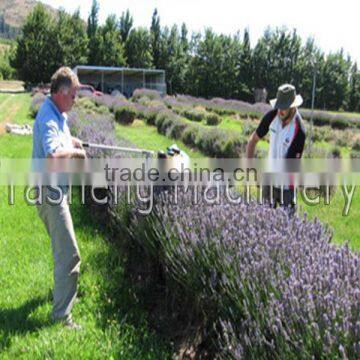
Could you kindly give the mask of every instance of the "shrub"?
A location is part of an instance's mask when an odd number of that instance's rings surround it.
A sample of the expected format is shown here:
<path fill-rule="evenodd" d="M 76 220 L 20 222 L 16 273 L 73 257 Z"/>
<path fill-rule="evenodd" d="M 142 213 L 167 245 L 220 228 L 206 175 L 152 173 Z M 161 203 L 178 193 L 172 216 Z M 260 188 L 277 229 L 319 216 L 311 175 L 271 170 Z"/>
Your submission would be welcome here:
<path fill-rule="evenodd" d="M 117 121 L 122 124 L 128 125 L 133 123 L 137 115 L 137 112 L 134 106 L 116 106 L 114 109 L 115 117 L 116 121 Z"/>
<path fill-rule="evenodd" d="M 113 118 L 109 113 L 104 115 L 87 113 L 82 109 L 76 107 L 69 113 L 68 122 L 69 126 L 73 135 L 86 142 L 96 143 L 108 145 L 117 145 L 117 141 L 115 133 L 115 126 Z M 96 149 L 87 149 L 87 154 L 91 157 L 101 157 L 105 155 L 111 156 L 112 152 Z"/>
<path fill-rule="evenodd" d="M 115 91 L 114 89 L 111 93 L 111 96 L 116 97 L 118 99 L 122 100 L 126 100 L 126 97 L 122 94 L 120 90 L 115 89 Z"/>
<path fill-rule="evenodd" d="M 186 127 L 182 134 L 181 139 L 186 145 L 194 147 L 196 146 L 196 139 L 201 129 L 199 126 L 195 125 L 190 125 Z"/>
<path fill-rule="evenodd" d="M 173 114 L 169 111 L 162 111 L 158 113 L 155 120 L 155 124 L 159 133 L 161 133 L 161 130 L 162 126 L 166 119 L 168 119 Z"/>
<path fill-rule="evenodd" d="M 326 150 L 324 148 L 314 145 L 311 148 L 311 152 L 310 149 L 309 144 L 304 148 L 303 158 L 313 158 L 317 159 L 322 158 L 327 158 L 328 154 Z"/>
<path fill-rule="evenodd" d="M 181 114 L 190 120 L 198 122 L 200 122 L 205 119 L 206 115 L 206 112 L 195 109 L 186 109 L 182 111 Z"/>
<path fill-rule="evenodd" d="M 212 126 L 216 126 L 220 124 L 222 120 L 220 116 L 214 113 L 211 113 L 206 115 L 206 124 Z"/>
<path fill-rule="evenodd" d="M 336 114 L 330 112 L 324 111 L 315 110 L 313 114 L 313 121 L 314 125 L 321 126 L 329 125 L 333 128 L 340 129 L 344 129 L 348 127 L 360 127 L 360 117 L 356 116 L 355 115 L 351 117 L 340 113 Z M 305 119 L 310 120 L 311 118 L 311 111 L 307 109 L 300 109 L 301 114 Z"/>
<path fill-rule="evenodd" d="M 33 118 L 35 118 L 40 108 L 46 99 L 46 97 L 45 95 L 41 93 L 38 93 L 33 96 L 32 102 L 30 106 L 30 113 Z"/>
<path fill-rule="evenodd" d="M 132 100 L 136 102 L 140 100 L 141 98 L 145 97 L 151 100 L 161 99 L 161 95 L 159 91 L 147 89 L 141 88 L 143 89 L 136 89 L 133 94 L 132 99 Z"/>
<path fill-rule="evenodd" d="M 332 130 L 330 126 L 326 126 L 320 127 L 314 126 L 313 131 L 313 140 L 316 141 L 324 141 L 328 142 L 332 140 L 333 140 L 334 135 L 334 131 Z M 308 134 L 310 134 L 310 130 L 308 125 L 307 127 L 309 130 L 308 129 Z"/>
<path fill-rule="evenodd" d="M 143 117 L 148 125 L 155 125 L 156 118 L 159 113 L 160 112 L 166 109 L 161 105 L 159 106 L 154 106 L 146 107 L 143 112 Z"/>
<path fill-rule="evenodd" d="M 333 147 L 330 151 L 330 152 L 329 156 L 333 158 L 341 158 L 341 149 L 337 146 Z"/>
<path fill-rule="evenodd" d="M 360 151 L 360 140 L 356 140 L 353 144 L 352 146 L 352 150 L 355 151 Z"/>
<path fill-rule="evenodd" d="M 198 132 L 195 142 L 196 146 L 206 155 L 212 157 L 216 157 L 221 158 L 238 157 L 244 149 L 244 143 L 241 138 L 232 135 L 219 129 L 210 129 L 212 130 L 202 131 Z"/>
<path fill-rule="evenodd" d="M 359 358 L 360 350 L 357 342 L 358 332 L 358 303 L 360 275 L 358 271 L 360 256 L 350 251 L 347 245 L 340 247 L 329 244 L 331 236 L 318 220 L 313 221 L 295 216 L 289 219 L 285 210 L 261 206 L 254 203 L 231 205 L 222 198 L 220 205 L 211 206 L 202 200 L 194 207 L 192 195 L 188 192 L 178 194 L 179 201 L 171 204 L 171 194 L 165 194 L 158 199 L 154 211 L 149 217 L 134 217 L 128 226 L 128 237 L 126 241 L 133 245 L 127 258 L 139 258 L 139 253 L 149 269 L 158 269 L 151 273 L 153 282 L 150 289 L 162 289 L 168 296 L 168 305 L 177 319 L 185 317 L 188 324 L 194 324 L 202 340 L 200 344 L 191 339 L 201 359 L 201 351 L 209 358 L 298 358 L 300 353 L 309 357 L 344 358 Z M 124 231 L 117 240 L 124 243 Z"/>
<path fill-rule="evenodd" d="M 248 121 L 244 121 L 243 124 L 243 135 L 246 136 L 250 136 L 257 128 L 257 124 L 253 122 Z"/>
<path fill-rule="evenodd" d="M 344 137 L 340 135 L 339 137 L 336 137 L 335 145 L 339 147 L 346 147 L 348 146 L 348 142 L 347 141 Z"/>
<path fill-rule="evenodd" d="M 185 123 L 179 119 L 174 119 L 169 127 L 167 128 L 166 135 L 167 136 L 174 139 L 180 139 L 184 131 L 188 126 L 189 125 Z"/>
<path fill-rule="evenodd" d="M 207 106 L 206 109 L 207 111 L 216 113 L 217 114 L 220 116 L 229 116 L 237 114 L 235 110 L 228 109 L 212 106 Z"/>

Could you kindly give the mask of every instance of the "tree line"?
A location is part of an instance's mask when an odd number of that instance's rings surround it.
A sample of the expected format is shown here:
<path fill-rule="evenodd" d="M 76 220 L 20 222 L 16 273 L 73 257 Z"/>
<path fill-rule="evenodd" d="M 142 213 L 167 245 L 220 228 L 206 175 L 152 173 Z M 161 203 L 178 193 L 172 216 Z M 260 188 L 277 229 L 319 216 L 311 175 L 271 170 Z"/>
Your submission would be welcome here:
<path fill-rule="evenodd" d="M 99 23 L 99 2 L 94 0 L 86 23 L 81 19 L 79 11 L 69 14 L 61 9 L 56 21 L 40 3 L 28 17 L 17 40 L 17 46 L 11 64 L 17 71 L 19 77 L 28 83 L 48 82 L 52 73 L 61 65 L 67 65 L 71 67 L 82 64 L 110 66 L 122 66 L 165 69 L 168 93 L 186 93 L 194 96 L 231 98 L 254 102 L 254 89 L 267 89 L 269 99 L 275 96 L 278 85 L 287 82 L 293 83 L 305 99 L 305 106 L 310 106 L 314 72 L 317 78 L 316 99 L 316 108 L 353 111 L 360 111 L 360 74 L 356 64 L 342 49 L 337 52 L 325 54 L 315 43 L 311 37 L 304 42 L 296 31 L 283 28 L 267 29 L 253 48 L 250 43 L 250 34 L 248 29 L 233 35 L 216 34 L 210 27 L 202 33 L 189 33 L 185 23 L 180 26 L 162 26 L 160 16 L 155 8 L 149 28 L 142 27 L 134 28 L 132 16 L 128 10 L 123 12 L 120 17 L 109 15 L 103 25 Z"/>

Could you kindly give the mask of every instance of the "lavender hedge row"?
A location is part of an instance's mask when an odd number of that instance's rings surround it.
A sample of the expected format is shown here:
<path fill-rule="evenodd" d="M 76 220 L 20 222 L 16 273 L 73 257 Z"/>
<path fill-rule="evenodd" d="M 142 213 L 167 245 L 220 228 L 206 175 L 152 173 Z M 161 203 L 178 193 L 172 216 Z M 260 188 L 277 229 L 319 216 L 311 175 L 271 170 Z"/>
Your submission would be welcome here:
<path fill-rule="evenodd" d="M 259 103 L 251 104 L 246 102 L 235 100 L 227 100 L 220 98 L 215 98 L 210 100 L 183 95 L 179 95 L 176 100 L 185 104 L 191 104 L 194 106 L 200 105 L 213 112 L 217 112 L 221 115 L 229 113 L 238 113 L 241 117 L 260 118 L 271 109 L 270 104 Z M 356 115 L 348 116 L 340 113 L 336 114 L 327 111 L 315 110 L 313 117 L 315 125 L 320 126 L 329 125 L 333 128 L 340 129 L 344 129 L 350 127 L 360 128 L 360 116 Z M 311 116 L 311 110 L 300 108 L 300 112 L 304 119 L 310 120 Z"/>
<path fill-rule="evenodd" d="M 330 359 L 344 358 L 357 359 L 360 355 L 360 324 L 359 315 L 360 293 L 360 255 L 350 251 L 347 245 L 339 247 L 329 244 L 331 238 L 319 221 L 311 221 L 297 217 L 290 219 L 285 211 L 255 204 L 235 206 L 225 202 L 221 205 L 210 206 L 202 202 L 194 207 L 191 195 L 181 193 L 177 205 L 169 205 L 171 195 L 165 193 L 157 203 L 155 213 L 145 218 L 137 217 L 128 225 L 129 241 L 136 242 L 147 256 L 141 258 L 162 266 L 170 303 L 180 306 L 171 310 L 188 318 L 189 323 L 197 324 L 197 351 L 202 352 L 213 358 L 255 359 L 259 358 Z"/>
<path fill-rule="evenodd" d="M 124 256 L 148 270 L 147 291 L 161 291 L 171 312 L 188 321 L 185 331 L 195 327 L 197 336 L 191 338 L 197 354 L 213 358 L 320 358 L 333 359 L 342 358 L 357 359 L 360 355 L 360 326 L 359 315 L 360 293 L 360 255 L 351 252 L 347 246 L 337 247 L 329 244 L 331 237 L 319 222 L 296 217 L 289 219 L 287 213 L 280 209 L 276 210 L 253 203 L 233 205 L 226 201 L 219 205 L 209 205 L 202 202 L 194 206 L 191 194 L 180 192 L 178 204 L 171 206 L 172 193 L 164 193 L 157 198 L 154 212 L 148 217 L 138 216 L 132 207 L 123 201 L 109 210 L 104 222 L 111 225 L 113 238 Z M 109 141 L 114 135 L 114 122 L 110 116 L 95 119 L 73 112 L 70 117 L 70 124 L 76 133 L 93 141 Z M 165 116 L 162 126 L 169 118 Z M 185 325 L 179 320 L 178 326 Z"/>
<path fill-rule="evenodd" d="M 195 124 L 190 124 L 183 120 L 177 115 L 168 110 L 159 113 L 156 118 L 155 123 L 159 133 L 175 139 L 181 139 L 186 145 L 197 148 L 205 155 L 211 157 L 226 158 L 233 157 L 237 157 L 244 152 L 247 141 L 247 139 L 240 135 L 235 135 L 231 132 L 215 128 L 216 129 L 208 129 Z"/>

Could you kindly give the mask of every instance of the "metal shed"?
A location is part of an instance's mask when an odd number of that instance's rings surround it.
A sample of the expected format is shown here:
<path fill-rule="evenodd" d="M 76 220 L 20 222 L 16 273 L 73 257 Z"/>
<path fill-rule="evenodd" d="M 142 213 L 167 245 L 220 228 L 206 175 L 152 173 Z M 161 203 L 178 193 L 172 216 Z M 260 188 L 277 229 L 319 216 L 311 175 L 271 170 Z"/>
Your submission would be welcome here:
<path fill-rule="evenodd" d="M 121 91 L 125 96 L 130 97 L 136 88 L 144 88 L 156 90 L 163 94 L 166 94 L 165 70 L 132 68 L 120 67 L 106 67 L 100 66 L 78 65 L 73 70 L 77 75 L 81 83 L 91 85 L 98 90 L 107 93 L 111 93 L 114 89 Z"/>

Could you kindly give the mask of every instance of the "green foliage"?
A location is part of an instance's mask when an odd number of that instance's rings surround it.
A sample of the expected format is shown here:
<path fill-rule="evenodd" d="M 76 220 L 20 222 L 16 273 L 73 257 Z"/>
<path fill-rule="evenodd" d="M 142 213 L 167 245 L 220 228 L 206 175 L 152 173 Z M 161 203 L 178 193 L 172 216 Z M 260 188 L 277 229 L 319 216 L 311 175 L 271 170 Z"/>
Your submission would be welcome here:
<path fill-rule="evenodd" d="M 152 56 L 155 68 L 160 68 L 161 46 L 161 34 L 160 17 L 159 17 L 157 9 L 155 9 L 153 13 L 150 30 L 151 42 L 151 46 Z"/>
<path fill-rule="evenodd" d="M 87 57 L 87 39 L 84 27 L 78 11 L 71 15 L 60 10 L 57 23 L 40 3 L 28 17 L 22 31 L 22 36 L 18 38 L 16 52 L 12 64 L 17 70 L 21 79 L 30 84 L 45 83 L 49 82 L 51 76 L 58 67 L 65 65 L 72 67 L 78 64 L 86 63 Z"/>
<path fill-rule="evenodd" d="M 115 15 L 109 15 L 105 21 L 105 25 L 101 28 L 100 33 L 100 47 L 98 50 L 98 59 L 97 63 L 103 66 L 123 66 L 126 64 L 125 59 L 125 52 L 123 43 L 119 41 L 120 37 L 120 33 L 118 27 L 117 21 Z"/>
<path fill-rule="evenodd" d="M 110 111 L 110 109 L 102 105 L 97 106 L 97 104 L 89 98 L 87 97 L 81 97 L 83 98 L 78 98 L 76 101 L 76 106 L 85 111 L 86 113 L 91 114 L 108 114 Z"/>
<path fill-rule="evenodd" d="M 124 11 L 118 20 L 115 15 L 108 16 L 104 25 L 100 27 L 98 19 L 99 5 L 98 0 L 93 0 L 86 31 L 77 11 L 72 17 L 61 10 L 57 24 L 40 4 L 29 17 L 18 40 L 16 55 L 11 65 L 18 70 L 20 78 L 28 83 L 48 82 L 53 72 L 61 65 L 87 64 L 106 66 L 124 66 L 152 68 L 160 68 L 166 71 L 167 92 L 171 94 L 182 93 L 208 98 L 215 97 L 239 99 L 252 102 L 254 89 L 267 89 L 268 98 L 275 98 L 278 85 L 287 82 L 293 83 L 304 98 L 304 107 L 310 108 L 314 75 L 317 79 L 315 107 L 320 109 L 360 111 L 360 74 L 356 65 L 342 50 L 334 53 L 326 54 L 317 46 L 311 37 L 303 43 L 296 31 L 283 28 L 267 29 L 252 49 L 249 30 L 230 36 L 216 33 L 209 28 L 202 33 L 193 33 L 189 40 L 187 26 L 183 23 L 180 29 L 176 25 L 162 27 L 157 9 L 153 13 L 150 29 L 141 28 L 133 29 L 134 20 L 129 11 Z M 220 115 L 229 115 L 231 110 L 218 108 L 209 110 Z M 335 121 L 333 127 L 341 129 L 345 127 L 344 121 Z M 4 77 L 11 76 L 7 67 L 2 72 Z"/>
<path fill-rule="evenodd" d="M 212 126 L 216 126 L 220 124 L 222 120 L 220 116 L 214 113 L 208 113 L 210 114 L 206 114 L 206 124 Z"/>
<path fill-rule="evenodd" d="M 181 114 L 190 120 L 194 121 L 199 122 L 203 121 L 206 117 L 206 112 L 194 108 L 192 109 L 185 109 L 181 111 Z"/>
<path fill-rule="evenodd" d="M 133 18 L 130 13 L 128 9 L 127 11 L 122 13 L 119 23 L 120 31 L 121 38 L 124 43 L 126 43 L 128 36 L 132 28 L 133 24 Z"/>
<path fill-rule="evenodd" d="M 11 47 L 10 49 L 6 49 L 6 50 L 2 52 L 0 50 L 0 79 L 7 80 L 13 79 L 15 77 L 16 71 L 11 65 L 11 60 L 13 57 L 15 52 L 15 48 Z"/>
<path fill-rule="evenodd" d="M 23 34 L 17 39 L 17 47 L 15 57 L 12 64 L 17 70 L 21 79 L 28 83 L 34 84 L 43 82 L 44 83 L 49 81 L 51 75 L 54 71 L 56 67 L 53 60 L 55 47 L 53 41 L 55 33 L 55 24 L 51 17 L 42 4 L 38 4 L 33 11 L 28 17 L 22 30 Z"/>
<path fill-rule="evenodd" d="M 244 150 L 247 139 L 243 138 L 239 135 L 235 135 L 233 132 L 217 129 L 209 129 L 187 123 L 171 111 L 162 111 L 157 115 L 155 123 L 159 133 L 176 139 L 180 138 L 186 145 L 197 148 L 205 155 L 211 157 L 238 157 Z"/>
<path fill-rule="evenodd" d="M 150 46 L 150 34 L 146 28 L 138 28 L 132 30 L 128 36 L 125 47 L 126 51 L 127 63 L 130 67 L 141 68 L 152 68 L 152 56 Z"/>
<path fill-rule="evenodd" d="M 331 148 L 330 153 L 329 155 L 334 158 L 341 158 L 341 148 L 338 146 L 336 146 Z"/>
<path fill-rule="evenodd" d="M 55 36 L 57 47 L 56 51 L 55 51 L 53 60 L 56 66 L 66 65 L 72 68 L 78 65 L 85 64 L 87 63 L 88 47 L 88 41 L 85 27 L 81 18 L 78 9 L 72 16 L 63 11 L 59 11 L 59 16 L 55 31 Z"/>
<path fill-rule="evenodd" d="M 355 151 L 360 151 L 360 140 L 356 140 L 353 144 L 352 146 L 352 150 Z"/>
<path fill-rule="evenodd" d="M 122 124 L 128 125 L 133 123 L 137 115 L 137 111 L 136 110 L 133 106 L 129 105 L 130 106 L 119 106 L 114 108 L 115 120 Z"/>
<path fill-rule="evenodd" d="M 100 39 L 98 31 L 98 26 L 99 28 L 98 22 L 99 4 L 97 0 L 93 0 L 91 10 L 87 22 L 87 34 L 89 42 L 88 51 L 89 51 L 88 56 L 89 64 L 96 65 L 98 60 L 98 51 L 100 44 Z"/>

